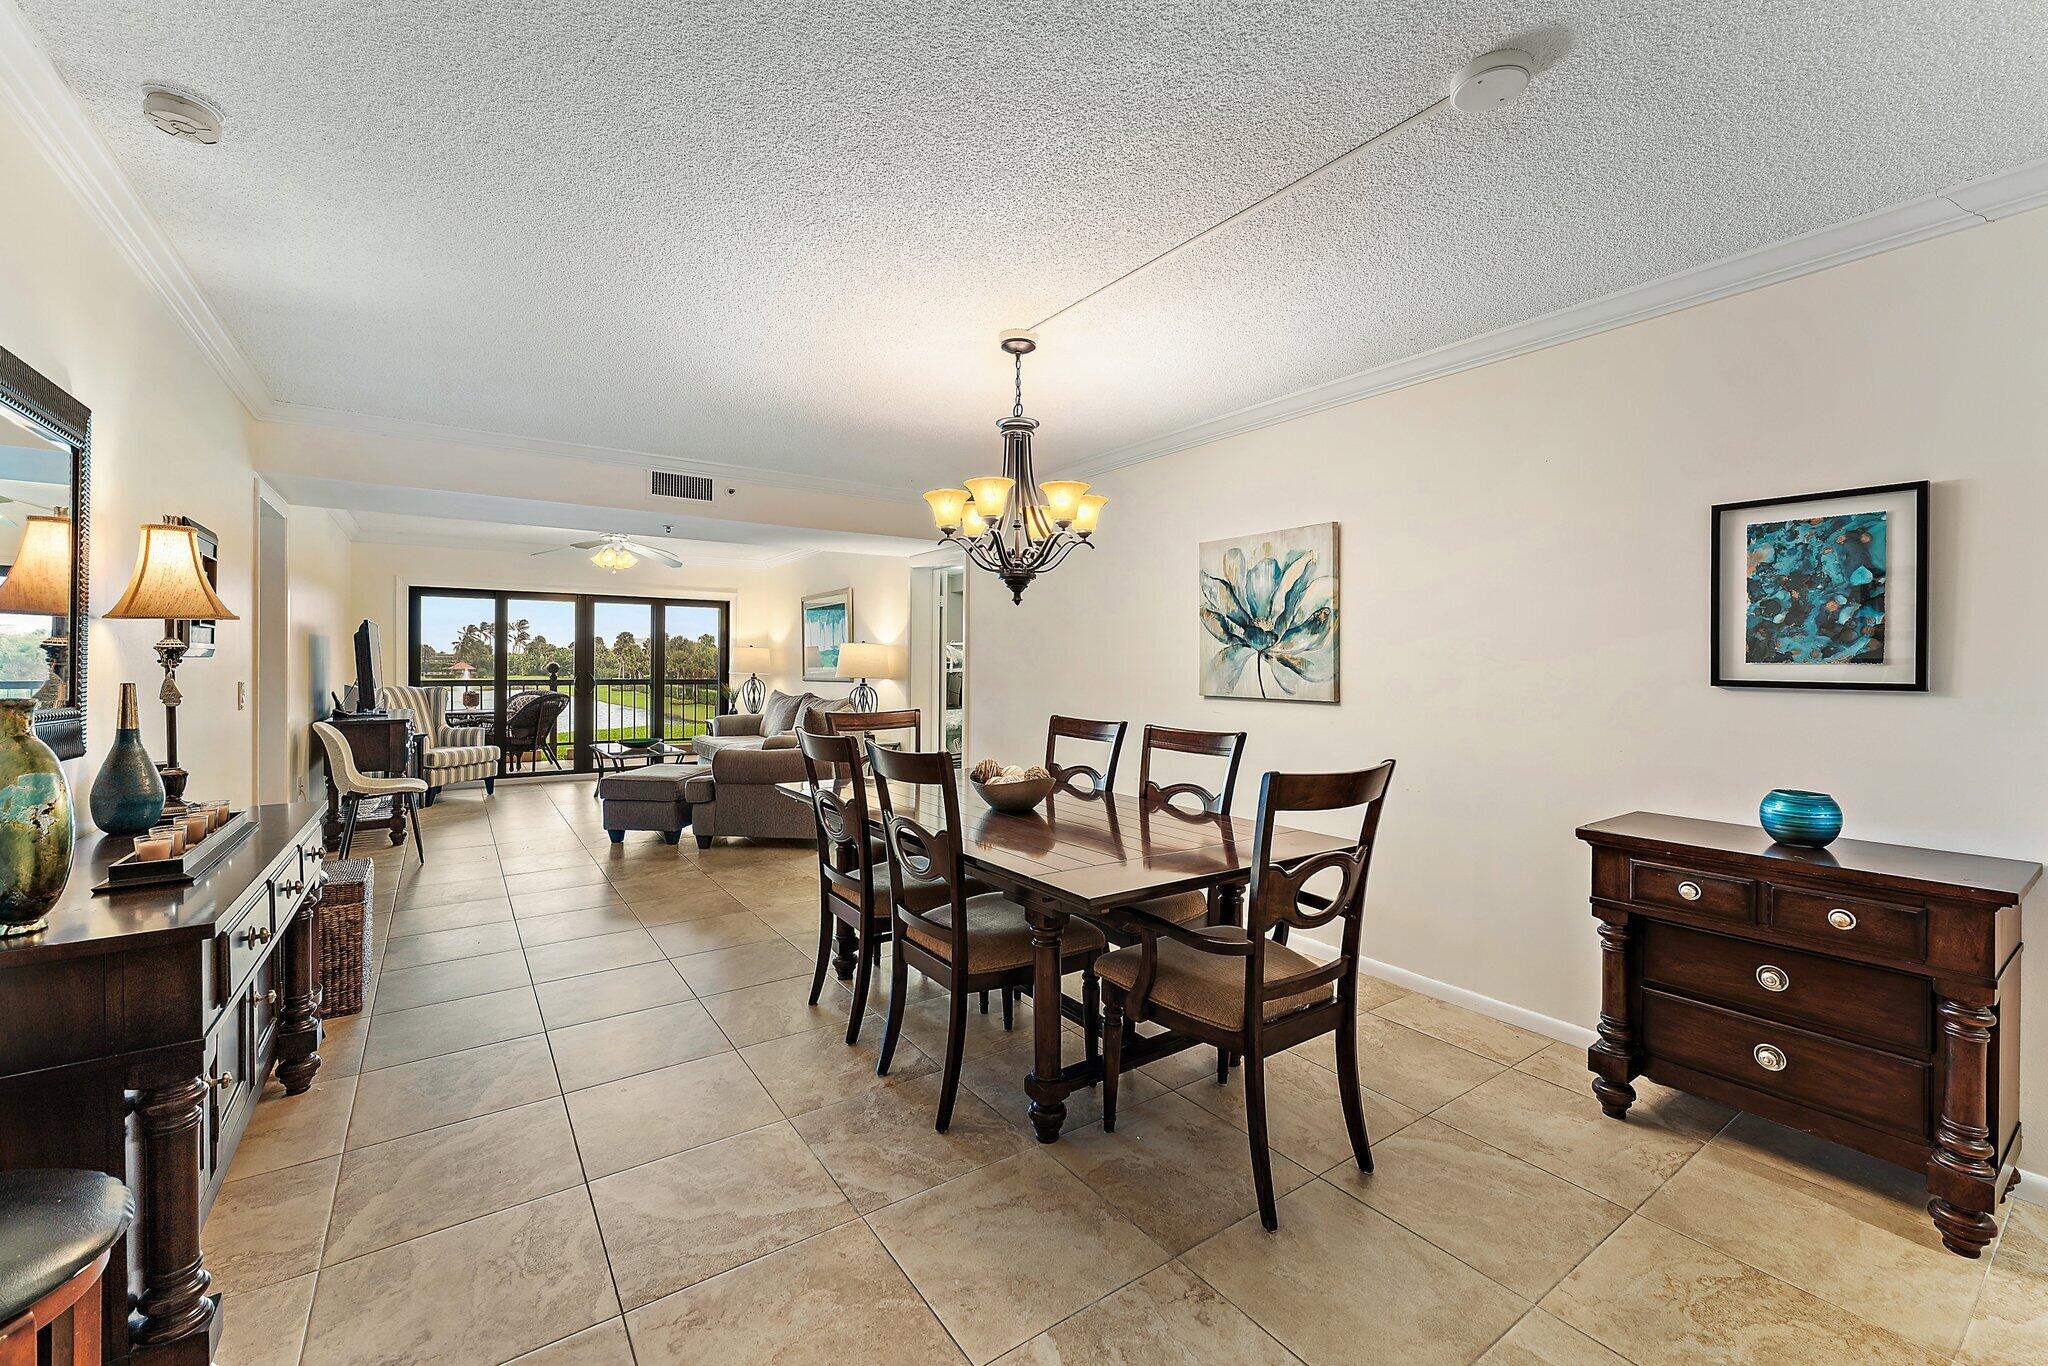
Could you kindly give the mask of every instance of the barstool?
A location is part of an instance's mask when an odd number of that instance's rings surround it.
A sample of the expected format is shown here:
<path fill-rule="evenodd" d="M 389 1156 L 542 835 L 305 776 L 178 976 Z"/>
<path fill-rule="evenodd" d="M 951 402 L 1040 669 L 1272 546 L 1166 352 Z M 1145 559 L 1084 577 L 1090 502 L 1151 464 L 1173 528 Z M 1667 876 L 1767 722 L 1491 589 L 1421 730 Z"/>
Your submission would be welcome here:
<path fill-rule="evenodd" d="M 95 1366 L 102 1360 L 102 1281 L 112 1246 L 128 1228 L 134 1216 L 134 1198 L 125 1185 L 104 1173 L 68 1170 L 25 1170 L 0 1173 L 0 1366 L 36 1366 L 39 1361 Z"/>

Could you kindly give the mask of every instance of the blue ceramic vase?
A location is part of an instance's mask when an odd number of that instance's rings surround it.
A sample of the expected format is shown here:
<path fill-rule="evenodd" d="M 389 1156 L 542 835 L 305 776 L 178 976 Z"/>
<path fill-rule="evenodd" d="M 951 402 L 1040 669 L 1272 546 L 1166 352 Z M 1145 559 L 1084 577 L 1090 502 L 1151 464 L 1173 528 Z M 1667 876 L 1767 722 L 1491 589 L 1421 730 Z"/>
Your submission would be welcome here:
<path fill-rule="evenodd" d="M 95 824 L 107 834 L 130 835 L 147 831 L 161 818 L 165 803 L 165 791 L 160 775 L 141 743 L 135 683 L 121 684 L 119 722 L 112 747 L 103 760 L 89 794 L 89 808 Z"/>
<path fill-rule="evenodd" d="M 1779 843 L 1794 847 L 1821 848 L 1836 839 L 1842 831 L 1843 814 L 1839 805 L 1830 794 L 1792 789 L 1774 789 L 1764 797 L 1758 810 L 1761 826 Z"/>

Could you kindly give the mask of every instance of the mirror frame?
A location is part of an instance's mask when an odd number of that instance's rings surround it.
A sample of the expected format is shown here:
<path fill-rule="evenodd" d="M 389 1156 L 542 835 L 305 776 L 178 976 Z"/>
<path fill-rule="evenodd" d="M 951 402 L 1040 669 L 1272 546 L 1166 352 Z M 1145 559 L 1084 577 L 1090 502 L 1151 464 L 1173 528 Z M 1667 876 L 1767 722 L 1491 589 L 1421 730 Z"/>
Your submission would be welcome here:
<path fill-rule="evenodd" d="M 68 622 L 71 642 L 64 697 L 61 705 L 36 711 L 33 729 L 63 760 L 81 757 L 85 751 L 85 711 L 89 600 L 90 475 L 90 413 L 86 406 L 5 348 L 0 348 L 0 404 L 48 439 L 67 447 L 71 453 L 71 512 L 73 532 L 73 571 L 71 613 Z"/>

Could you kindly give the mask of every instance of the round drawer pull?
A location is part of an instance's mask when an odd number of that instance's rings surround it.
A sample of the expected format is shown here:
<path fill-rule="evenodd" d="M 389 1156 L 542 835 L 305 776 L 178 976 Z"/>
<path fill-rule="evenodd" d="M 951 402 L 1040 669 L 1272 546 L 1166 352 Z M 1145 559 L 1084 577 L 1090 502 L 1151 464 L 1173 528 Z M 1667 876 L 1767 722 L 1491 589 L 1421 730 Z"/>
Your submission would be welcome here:
<path fill-rule="evenodd" d="M 1697 901 L 1701 899 L 1703 892 L 1699 884 L 1688 880 L 1679 883 L 1676 890 L 1681 898 L 1687 901 Z"/>
<path fill-rule="evenodd" d="M 1776 1047 L 1766 1044 L 1759 1044 L 1753 1050 L 1753 1058 L 1760 1067 L 1770 1072 L 1781 1072 L 1786 1069 L 1787 1059 L 1784 1053 Z"/>
<path fill-rule="evenodd" d="M 266 991 L 262 999 L 265 1005 L 275 1007 L 278 1003 L 280 998 L 278 990 L 273 988 Z"/>
<path fill-rule="evenodd" d="M 233 1073 L 224 1072 L 209 1079 L 210 1085 L 216 1089 L 225 1089 L 234 1085 L 236 1079 Z"/>
<path fill-rule="evenodd" d="M 1854 914 L 1844 908 L 1835 908 L 1828 913 L 1827 920 L 1832 927 L 1844 931 L 1853 930 L 1858 922 Z"/>
<path fill-rule="evenodd" d="M 1776 993 L 1786 991 L 1790 985 L 1789 975 L 1782 969 L 1774 965 L 1765 964 L 1756 969 L 1755 977 L 1758 984 L 1766 990 Z"/>

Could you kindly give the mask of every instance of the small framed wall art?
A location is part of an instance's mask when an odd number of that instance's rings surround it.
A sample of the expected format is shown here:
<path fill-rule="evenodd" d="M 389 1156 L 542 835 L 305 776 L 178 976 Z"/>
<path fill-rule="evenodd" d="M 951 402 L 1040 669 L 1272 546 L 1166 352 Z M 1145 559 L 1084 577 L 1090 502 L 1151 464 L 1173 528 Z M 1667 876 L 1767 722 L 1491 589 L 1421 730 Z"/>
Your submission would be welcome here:
<path fill-rule="evenodd" d="M 1336 703 L 1339 699 L 1340 650 L 1338 524 L 1331 522 L 1199 544 L 1200 689 L 1203 697 Z"/>
<path fill-rule="evenodd" d="M 1714 686 L 1924 691 L 1928 688 L 1928 614 L 1929 482 L 1917 482 L 1718 505 L 1712 509 L 1711 680 Z"/>
<path fill-rule="evenodd" d="M 838 658 L 840 646 L 852 638 L 851 588 L 845 588 L 803 597 L 801 604 L 801 631 L 802 677 L 803 681 L 834 681 L 838 679 Z"/>

